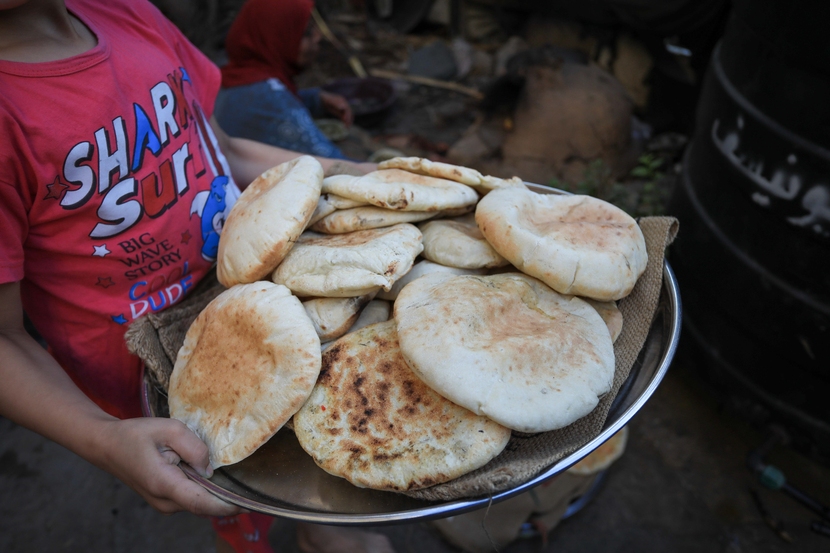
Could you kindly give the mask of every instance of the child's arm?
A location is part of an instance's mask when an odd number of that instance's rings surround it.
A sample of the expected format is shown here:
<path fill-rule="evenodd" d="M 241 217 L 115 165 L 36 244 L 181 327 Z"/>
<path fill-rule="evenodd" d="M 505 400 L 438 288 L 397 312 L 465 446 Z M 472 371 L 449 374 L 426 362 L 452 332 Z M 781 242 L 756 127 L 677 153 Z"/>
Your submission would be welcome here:
<path fill-rule="evenodd" d="M 243 138 L 228 136 L 220 127 L 215 118 L 211 118 L 211 126 L 219 142 L 220 147 L 231 168 L 232 175 L 238 186 L 242 189 L 268 169 L 297 157 L 303 154 Z M 359 163 L 335 159 L 323 158 L 315 156 L 322 165 L 326 175 L 342 172 L 350 174 L 362 174 L 376 170 L 376 163 Z"/>
<path fill-rule="evenodd" d="M 182 458 L 203 475 L 208 471 L 208 454 L 206 445 L 181 422 L 170 419 L 155 418 L 120 420 L 105 413 L 81 392 L 51 356 L 25 331 L 18 283 L 0 284 L 0 382 L 0 414 L 64 446 L 93 464 L 117 477 L 136 491 L 153 507 L 164 513 L 186 510 L 203 515 L 228 515 L 236 513 L 239 509 L 220 500 L 189 479 L 176 465 Z"/>

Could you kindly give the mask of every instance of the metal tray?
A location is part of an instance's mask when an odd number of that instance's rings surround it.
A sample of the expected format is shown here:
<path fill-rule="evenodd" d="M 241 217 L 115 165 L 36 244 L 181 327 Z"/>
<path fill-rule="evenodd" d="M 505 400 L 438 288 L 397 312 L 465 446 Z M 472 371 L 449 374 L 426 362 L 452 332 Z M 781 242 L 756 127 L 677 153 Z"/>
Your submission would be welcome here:
<path fill-rule="evenodd" d="M 612 405 L 602 432 L 576 451 L 543 470 L 539 475 L 519 486 L 491 497 L 443 502 L 428 502 L 395 493 L 359 488 L 320 469 L 300 446 L 292 431 L 283 429 L 253 454 L 241 462 L 216 470 L 211 480 L 202 477 L 183 462 L 181 467 L 189 477 L 220 498 L 249 510 L 300 521 L 353 526 L 389 524 L 444 517 L 480 508 L 523 492 L 559 474 L 589 454 L 627 424 L 653 394 L 667 371 L 674 356 L 680 334 L 681 306 L 676 279 L 668 263 L 664 261 L 662 289 L 657 311 L 644 346 Z M 143 397 L 144 415 L 155 416 L 151 406 L 149 387 L 145 383 Z"/>

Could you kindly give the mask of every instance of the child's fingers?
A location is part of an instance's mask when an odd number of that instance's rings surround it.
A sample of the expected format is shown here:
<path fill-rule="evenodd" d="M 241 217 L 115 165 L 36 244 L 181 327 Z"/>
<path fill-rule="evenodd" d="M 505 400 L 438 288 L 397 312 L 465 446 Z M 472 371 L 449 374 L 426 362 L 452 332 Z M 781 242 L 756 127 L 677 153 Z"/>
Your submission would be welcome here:
<path fill-rule="evenodd" d="M 106 454 L 102 456 L 101 466 L 120 479 L 142 496 L 152 507 L 164 513 L 171 513 L 186 510 L 197 514 L 223 516 L 240 512 L 239 508 L 225 502 L 214 496 L 197 483 L 190 480 L 177 464 L 183 460 L 205 476 L 210 472 L 208 447 L 180 421 L 158 418 L 138 418 L 111 422 L 103 426 L 99 434 L 102 443 L 101 448 Z"/>
<path fill-rule="evenodd" d="M 183 423 L 175 420 L 167 420 L 163 432 L 162 439 L 156 443 L 160 453 L 165 462 L 158 475 L 161 481 L 156 491 L 156 507 L 161 510 L 170 509 L 172 513 L 183 509 L 198 515 L 226 516 L 238 513 L 240 508 L 223 501 L 210 493 L 197 483 L 190 480 L 178 465 L 180 460 L 190 465 L 203 477 L 210 477 L 213 471 L 209 463 L 209 450 L 205 443 Z"/>
<path fill-rule="evenodd" d="M 196 470 L 198 474 L 206 478 L 210 478 L 214 472 L 209 462 L 209 450 L 205 443 L 194 433 L 182 423 L 170 420 L 174 427 L 170 428 L 165 440 L 159 446 L 159 450 L 164 456 L 167 451 L 172 450 L 179 458 L 187 463 Z M 173 465 L 178 463 L 178 459 L 169 458 Z"/>
<path fill-rule="evenodd" d="M 226 502 L 210 493 L 197 483 L 187 479 L 186 484 L 182 486 L 181 490 L 173 497 L 183 508 L 192 513 L 204 516 L 228 516 L 240 513 L 241 509 L 237 506 Z"/>
<path fill-rule="evenodd" d="M 178 466 L 166 465 L 158 477 L 166 481 L 159 486 L 158 493 L 151 502 L 154 507 L 164 513 L 171 513 L 185 510 L 198 515 L 207 516 L 228 516 L 242 512 L 239 507 L 226 502 L 210 493 L 197 483 L 190 480 Z"/>

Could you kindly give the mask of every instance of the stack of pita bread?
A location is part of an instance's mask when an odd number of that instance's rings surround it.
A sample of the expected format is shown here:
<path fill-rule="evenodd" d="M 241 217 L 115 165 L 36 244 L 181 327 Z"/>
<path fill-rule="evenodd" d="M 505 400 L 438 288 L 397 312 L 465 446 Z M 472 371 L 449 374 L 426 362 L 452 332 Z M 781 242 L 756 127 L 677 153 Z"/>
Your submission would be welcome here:
<path fill-rule="evenodd" d="M 535 193 L 519 179 L 497 179 L 468 168 L 416 158 L 397 158 L 380 163 L 377 170 L 362 176 L 338 175 L 325 178 L 317 160 L 306 155 L 266 172 L 241 193 L 221 235 L 217 276 L 227 290 L 209 304 L 191 327 L 176 362 L 169 392 L 170 415 L 185 422 L 208 444 L 215 467 L 245 459 L 290 420 L 301 446 L 321 468 L 358 486 L 391 491 L 411 491 L 449 481 L 486 464 L 504 449 L 512 432 L 535 433 L 561 428 L 588 414 L 611 388 L 615 362 L 612 344 L 624 324 L 615 302 L 629 293 L 646 266 L 645 242 L 636 221 L 616 207 L 591 197 Z"/>

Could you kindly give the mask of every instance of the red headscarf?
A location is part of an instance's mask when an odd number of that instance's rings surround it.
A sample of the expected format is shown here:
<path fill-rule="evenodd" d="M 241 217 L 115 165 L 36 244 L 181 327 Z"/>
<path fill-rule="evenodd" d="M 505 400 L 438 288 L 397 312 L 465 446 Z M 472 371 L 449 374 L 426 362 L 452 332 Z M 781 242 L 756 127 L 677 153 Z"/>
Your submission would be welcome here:
<path fill-rule="evenodd" d="M 227 87 L 238 86 L 261 81 L 271 78 L 277 78 L 289 89 L 296 94 L 298 90 L 292 78 L 300 71 L 297 65 L 301 40 L 307 27 L 314 4 L 313 0 L 248 0 L 243 6 L 232 25 L 226 38 L 225 45 L 229 61 L 222 69 L 222 86 Z"/>

